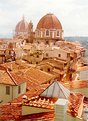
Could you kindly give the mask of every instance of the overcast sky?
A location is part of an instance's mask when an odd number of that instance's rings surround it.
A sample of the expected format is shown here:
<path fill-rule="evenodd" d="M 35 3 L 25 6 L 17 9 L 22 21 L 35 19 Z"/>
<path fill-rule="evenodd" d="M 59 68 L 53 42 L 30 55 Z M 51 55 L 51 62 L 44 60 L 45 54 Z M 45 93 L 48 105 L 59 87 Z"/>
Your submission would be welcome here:
<path fill-rule="evenodd" d="M 38 22 L 42 16 L 46 15 L 48 13 L 54 13 L 60 21 L 62 25 L 64 32 L 64 36 L 88 36 L 88 0 L 0 0 L 0 37 L 8 37 L 12 35 L 14 30 L 17 23 L 18 22 L 21 20 L 23 15 L 24 15 L 26 20 L 29 22 L 31 19 L 34 25 L 34 31 L 36 27 Z"/>

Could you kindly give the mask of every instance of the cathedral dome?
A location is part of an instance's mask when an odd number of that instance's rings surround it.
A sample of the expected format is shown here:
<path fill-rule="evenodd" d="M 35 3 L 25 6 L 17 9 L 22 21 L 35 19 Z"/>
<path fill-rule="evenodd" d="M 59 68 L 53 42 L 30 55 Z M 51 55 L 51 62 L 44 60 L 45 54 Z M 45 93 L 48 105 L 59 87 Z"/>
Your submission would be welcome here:
<path fill-rule="evenodd" d="M 50 14 L 47 14 L 41 18 L 38 24 L 36 29 L 42 29 L 40 28 L 49 29 L 62 29 L 62 26 L 60 22 L 57 17 L 53 14 L 49 13 Z"/>
<path fill-rule="evenodd" d="M 15 31 L 15 32 L 19 33 L 17 32 L 28 32 L 28 25 L 29 25 L 27 21 L 26 22 L 23 16 L 23 19 L 19 22 L 18 23 L 16 26 Z"/>

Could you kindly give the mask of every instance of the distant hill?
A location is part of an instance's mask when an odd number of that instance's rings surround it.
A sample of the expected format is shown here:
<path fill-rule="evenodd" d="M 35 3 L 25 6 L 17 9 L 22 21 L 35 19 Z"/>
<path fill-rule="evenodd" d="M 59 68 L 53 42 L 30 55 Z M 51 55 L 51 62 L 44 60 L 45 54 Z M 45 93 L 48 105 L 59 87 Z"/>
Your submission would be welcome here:
<path fill-rule="evenodd" d="M 64 38 L 67 40 L 78 41 L 88 41 L 88 37 L 80 37 L 82 36 L 78 37 L 79 36 L 75 37 L 77 36 L 71 37 L 69 36 Z"/>

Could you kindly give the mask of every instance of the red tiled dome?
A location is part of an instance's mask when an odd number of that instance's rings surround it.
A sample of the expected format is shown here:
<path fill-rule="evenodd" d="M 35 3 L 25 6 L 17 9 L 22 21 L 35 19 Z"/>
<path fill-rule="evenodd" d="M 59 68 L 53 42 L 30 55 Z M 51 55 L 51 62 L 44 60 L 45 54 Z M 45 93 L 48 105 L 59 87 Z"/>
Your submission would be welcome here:
<path fill-rule="evenodd" d="M 49 13 L 50 14 L 47 14 L 41 18 L 37 26 L 37 29 L 45 28 L 46 29 L 62 29 L 62 26 L 60 22 L 57 17 L 53 14 Z"/>
<path fill-rule="evenodd" d="M 15 32 L 28 32 L 28 24 L 24 19 L 24 18 L 19 22 L 18 22 L 17 26 L 16 24 Z"/>

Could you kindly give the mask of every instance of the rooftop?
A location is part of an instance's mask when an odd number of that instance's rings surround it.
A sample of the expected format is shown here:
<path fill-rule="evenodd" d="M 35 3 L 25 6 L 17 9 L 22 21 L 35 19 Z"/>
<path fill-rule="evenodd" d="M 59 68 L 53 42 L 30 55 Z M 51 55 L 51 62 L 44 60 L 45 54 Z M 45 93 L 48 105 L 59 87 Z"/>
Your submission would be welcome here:
<path fill-rule="evenodd" d="M 80 66 L 82 67 L 78 67 L 77 71 L 88 71 L 88 66 Z"/>
<path fill-rule="evenodd" d="M 34 79 L 36 83 L 41 84 L 46 83 L 54 79 L 56 77 L 54 75 L 50 74 L 49 74 L 46 72 L 44 72 L 38 69 L 34 68 L 29 68 L 24 74 L 23 76 L 26 78 L 30 79 L 31 80 L 32 79 L 33 81 Z"/>
<path fill-rule="evenodd" d="M 13 85 L 18 85 L 25 82 L 25 79 L 22 77 L 10 72 L 9 70 L 3 71 L 5 70 L 0 70 L 0 84 L 4 84 Z"/>

